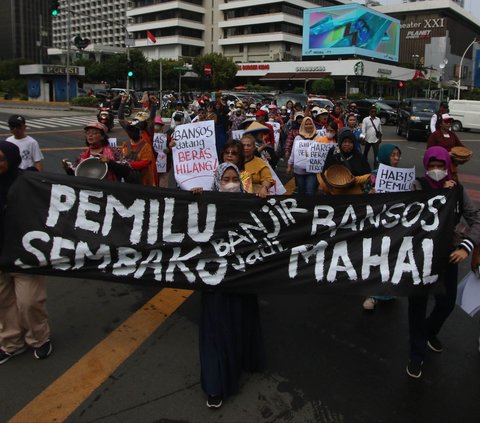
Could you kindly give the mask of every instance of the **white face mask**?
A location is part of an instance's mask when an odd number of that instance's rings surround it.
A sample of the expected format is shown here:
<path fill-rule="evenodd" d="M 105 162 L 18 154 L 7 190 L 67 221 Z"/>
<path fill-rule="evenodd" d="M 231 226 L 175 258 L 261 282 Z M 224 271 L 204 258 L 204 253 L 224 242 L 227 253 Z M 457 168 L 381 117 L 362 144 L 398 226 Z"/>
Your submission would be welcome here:
<path fill-rule="evenodd" d="M 220 187 L 220 192 L 239 192 L 241 191 L 241 187 L 240 183 L 231 182 L 229 183 L 221 184 Z"/>
<path fill-rule="evenodd" d="M 329 139 L 333 139 L 335 136 L 336 135 L 335 132 L 326 131 L 328 132 L 326 132 L 326 137 Z"/>
<path fill-rule="evenodd" d="M 446 170 L 438 169 L 433 169 L 428 171 L 427 170 L 427 175 L 432 179 L 438 182 L 442 180 L 447 177 L 447 173 L 448 174 Z"/>

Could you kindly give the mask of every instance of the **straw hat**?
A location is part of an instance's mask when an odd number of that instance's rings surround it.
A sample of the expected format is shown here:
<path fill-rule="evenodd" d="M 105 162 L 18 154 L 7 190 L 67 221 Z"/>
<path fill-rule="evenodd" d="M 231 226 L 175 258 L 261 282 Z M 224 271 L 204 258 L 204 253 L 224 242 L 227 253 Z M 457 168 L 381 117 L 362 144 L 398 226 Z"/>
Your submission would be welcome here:
<path fill-rule="evenodd" d="M 458 147 L 453 147 L 450 151 L 450 155 L 452 159 L 455 164 L 463 164 L 467 162 L 472 157 L 473 151 L 465 147 L 457 146 Z"/>
<path fill-rule="evenodd" d="M 348 168 L 342 165 L 338 164 L 334 164 L 329 167 L 325 170 L 324 175 L 327 184 L 334 188 L 347 188 L 351 186 L 354 182 L 355 178 L 351 172 Z"/>
<path fill-rule="evenodd" d="M 265 131 L 265 132 L 269 132 L 269 128 L 256 121 L 254 121 L 249 125 L 245 131 L 245 134 L 250 133 Z"/>

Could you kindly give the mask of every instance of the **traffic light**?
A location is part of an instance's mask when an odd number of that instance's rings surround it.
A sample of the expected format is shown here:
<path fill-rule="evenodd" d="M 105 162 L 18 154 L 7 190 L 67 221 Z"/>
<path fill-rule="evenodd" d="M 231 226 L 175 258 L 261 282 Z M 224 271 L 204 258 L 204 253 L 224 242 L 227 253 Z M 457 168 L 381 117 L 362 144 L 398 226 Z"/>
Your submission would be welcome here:
<path fill-rule="evenodd" d="M 132 60 L 128 60 L 127 65 L 127 75 L 129 78 L 134 76 L 133 66 L 133 62 Z"/>
<path fill-rule="evenodd" d="M 404 82 L 400 81 L 398 83 L 398 88 L 403 88 L 404 86 Z"/>
<path fill-rule="evenodd" d="M 50 12 L 53 17 L 57 16 L 59 11 L 59 1 L 52 1 L 50 7 Z"/>

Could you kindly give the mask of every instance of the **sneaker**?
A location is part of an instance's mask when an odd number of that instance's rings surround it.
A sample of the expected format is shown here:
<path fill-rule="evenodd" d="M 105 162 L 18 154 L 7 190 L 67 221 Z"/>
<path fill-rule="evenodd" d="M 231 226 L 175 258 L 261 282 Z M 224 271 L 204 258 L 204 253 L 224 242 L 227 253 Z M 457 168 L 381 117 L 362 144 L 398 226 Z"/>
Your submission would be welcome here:
<path fill-rule="evenodd" d="M 207 399 L 207 400 L 206 404 L 208 408 L 219 408 L 221 407 L 223 402 L 221 397 L 219 396 L 215 396 L 209 395 Z"/>
<path fill-rule="evenodd" d="M 0 349 L 0 364 L 3 364 L 11 358 L 20 354 L 26 351 L 27 349 L 27 347 L 25 346 L 11 353 L 9 353 L 5 351 L 2 349 Z"/>
<path fill-rule="evenodd" d="M 433 336 L 429 338 L 427 344 L 429 348 L 433 351 L 437 353 L 441 353 L 443 350 L 443 346 L 442 344 L 436 336 Z"/>
<path fill-rule="evenodd" d="M 44 359 L 48 357 L 51 353 L 53 348 L 52 349 L 52 344 L 50 340 L 47 340 L 44 344 L 39 347 L 34 349 L 34 357 L 37 359 Z"/>
<path fill-rule="evenodd" d="M 378 300 L 372 297 L 367 297 L 363 303 L 363 307 L 364 309 L 369 311 L 374 310 Z"/>
<path fill-rule="evenodd" d="M 422 373 L 422 369 L 423 361 L 415 360 L 410 360 L 406 368 L 406 371 L 409 376 L 417 379 L 421 377 Z"/>

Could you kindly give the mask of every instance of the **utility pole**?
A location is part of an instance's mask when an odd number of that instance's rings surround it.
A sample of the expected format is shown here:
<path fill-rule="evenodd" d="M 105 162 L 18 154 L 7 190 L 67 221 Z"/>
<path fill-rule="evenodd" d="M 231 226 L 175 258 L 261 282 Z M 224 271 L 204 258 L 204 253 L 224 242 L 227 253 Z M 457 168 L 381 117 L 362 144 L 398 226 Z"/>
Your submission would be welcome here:
<path fill-rule="evenodd" d="M 66 101 L 69 102 L 70 98 L 70 75 L 69 71 L 70 63 L 70 53 L 71 31 L 71 23 L 70 4 L 70 0 L 67 0 L 67 46 L 66 69 Z"/>

